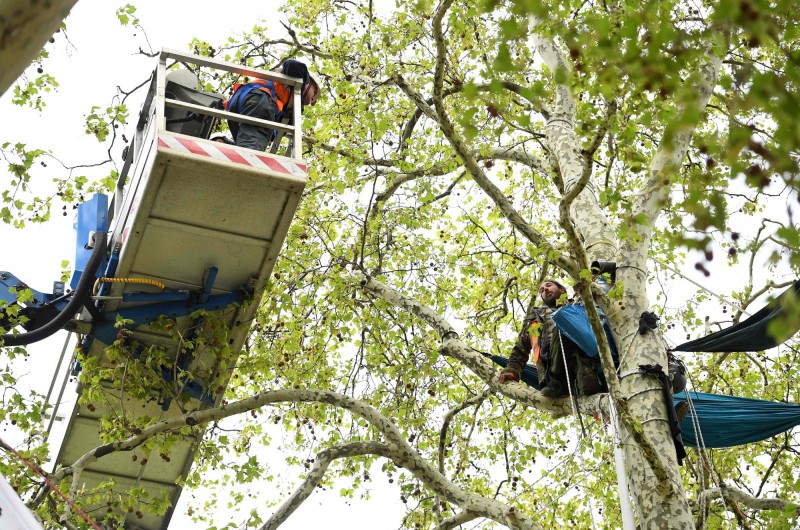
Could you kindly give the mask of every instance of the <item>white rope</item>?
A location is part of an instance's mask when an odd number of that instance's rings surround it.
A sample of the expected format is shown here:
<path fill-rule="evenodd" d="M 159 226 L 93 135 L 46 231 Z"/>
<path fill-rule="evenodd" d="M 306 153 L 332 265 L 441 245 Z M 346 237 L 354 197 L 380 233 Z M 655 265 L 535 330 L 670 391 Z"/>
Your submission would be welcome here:
<path fill-rule="evenodd" d="M 574 127 L 572 121 L 566 119 L 559 116 L 555 116 L 548 119 L 546 123 L 547 126 L 553 126 L 568 130 L 572 130 Z"/>
<path fill-rule="evenodd" d="M 690 416 L 699 455 L 698 468 L 699 482 L 702 488 L 705 483 L 705 474 L 703 462 L 704 456 L 704 443 L 702 440 L 702 435 L 693 402 L 690 396 L 691 391 L 685 388 L 685 393 L 687 400 L 687 404 L 689 408 L 688 413 Z M 704 522 L 705 520 L 706 504 L 706 500 L 705 496 L 701 495 L 699 501 L 699 512 Z"/>
<path fill-rule="evenodd" d="M 633 375 L 640 374 L 643 372 L 639 369 L 637 368 L 621 373 L 618 375 L 619 379 L 623 379 L 624 378 Z"/>
<path fill-rule="evenodd" d="M 635 332 L 630 333 L 621 339 L 621 342 L 625 342 L 629 337 L 633 336 L 619 357 L 619 360 L 617 370 L 618 373 L 631 350 L 632 350 L 634 342 L 638 333 L 634 331 Z"/>
<path fill-rule="evenodd" d="M 613 401 L 609 395 L 609 401 L 610 423 L 612 431 L 612 442 L 614 446 L 614 450 L 621 512 L 623 523 L 623 530 L 635 530 L 636 526 L 632 507 L 630 501 L 630 496 L 627 475 L 625 468 L 621 437 L 619 433 L 620 428 Z"/>
<path fill-rule="evenodd" d="M 729 301 L 697 282 L 686 276 L 674 268 L 655 258 L 653 260 L 672 272 L 683 278 L 710 295 L 744 314 L 744 315 L 751 316 L 751 314 L 738 305 Z"/>
<path fill-rule="evenodd" d="M 725 510 L 728 511 L 729 509 L 721 488 L 721 482 L 714 470 L 704 440 L 698 416 L 692 399 L 690 390 L 685 390 L 685 393 L 689 407 L 689 413 L 691 416 L 692 425 L 697 443 L 697 447 L 701 457 L 700 467 L 699 471 L 701 479 L 701 483 L 705 483 L 704 474 L 703 460 L 707 461 L 710 471 L 709 475 L 714 485 L 719 492 Z M 705 496 L 702 496 L 700 503 L 701 513 L 705 514 Z"/>
<path fill-rule="evenodd" d="M 565 352 L 563 346 L 563 338 L 559 329 L 559 345 L 561 352 L 561 359 L 564 365 L 568 391 L 573 412 L 579 419 L 582 435 L 585 439 L 587 437 L 584 423 L 577 407 L 577 397 L 573 393 L 570 381 L 570 375 Z"/>

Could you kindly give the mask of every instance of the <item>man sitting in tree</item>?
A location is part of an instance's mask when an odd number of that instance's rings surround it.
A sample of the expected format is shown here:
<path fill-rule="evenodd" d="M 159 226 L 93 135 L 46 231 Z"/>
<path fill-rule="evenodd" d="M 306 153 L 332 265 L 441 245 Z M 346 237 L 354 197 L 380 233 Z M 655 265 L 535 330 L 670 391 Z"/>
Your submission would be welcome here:
<path fill-rule="evenodd" d="M 552 312 L 560 306 L 570 302 L 567 298 L 567 289 L 559 282 L 549 278 L 540 285 L 538 293 L 544 305 L 531 307 L 526 315 L 522 329 L 509 357 L 508 366 L 500 373 L 499 382 L 519 381 L 521 371 L 528 361 L 532 351 L 537 369 L 542 394 L 549 399 L 568 396 L 571 384 L 573 393 L 584 395 L 594 394 L 602 390 L 602 386 L 587 355 L 573 342 L 559 333 L 551 317 Z"/>

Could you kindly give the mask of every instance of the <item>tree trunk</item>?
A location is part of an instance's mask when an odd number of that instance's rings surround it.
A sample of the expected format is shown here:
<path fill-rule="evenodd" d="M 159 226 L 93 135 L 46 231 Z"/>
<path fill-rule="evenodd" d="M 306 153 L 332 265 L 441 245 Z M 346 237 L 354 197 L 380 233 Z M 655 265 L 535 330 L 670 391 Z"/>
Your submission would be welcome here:
<path fill-rule="evenodd" d="M 565 185 L 565 200 L 573 196 L 568 219 L 561 223 L 568 231 L 570 223 L 577 231 L 581 239 L 573 244 L 576 252 L 589 261 L 615 259 L 619 264 L 632 265 L 621 270 L 617 277 L 625 286 L 625 298 L 608 310 L 618 348 L 621 355 L 619 396 L 615 396 L 628 409 L 619 415 L 630 418 L 623 428 L 622 440 L 625 450 L 628 478 L 640 525 L 642 529 L 695 528 L 682 484 L 661 385 L 656 379 L 638 373 L 639 365 L 660 365 L 666 372 L 666 352 L 655 332 L 649 331 L 644 335 L 638 335 L 638 318 L 649 306 L 646 291 L 646 257 L 648 253 L 652 224 L 642 229 L 642 238 L 624 243 L 618 252 L 613 229 L 598 204 L 595 192 L 588 180 L 591 167 L 581 154 L 580 140 L 574 130 L 575 101 L 566 82 L 557 86 L 555 109 L 546 129 L 549 147 L 556 155 Z M 554 42 L 535 33 L 537 21 L 531 18 L 533 44 L 553 72 L 560 70 L 570 72 L 570 63 Z M 646 195 L 638 202 L 653 224 L 666 197 Z M 631 427 L 642 433 L 655 452 L 648 460 L 640 445 L 634 441 Z M 669 162 L 682 159 L 691 136 L 689 131 L 675 149 L 670 149 Z M 704 107 L 711 93 L 700 90 L 698 104 Z M 667 476 L 666 481 L 656 477 L 654 466 Z M 653 167 L 653 176 L 662 175 L 661 167 Z M 575 196 L 572 187 L 585 185 Z M 712 72 L 706 76 L 712 80 L 716 74 Z M 616 385 L 611 381 L 612 392 Z M 607 373 L 609 379 L 615 376 Z"/>
<path fill-rule="evenodd" d="M 0 96 L 4 93 L 16 80 L 37 56 L 49 39 L 56 31 L 77 0 L 42 0 L 41 5 L 36 0 L 0 0 Z"/>
<path fill-rule="evenodd" d="M 662 484 L 655 476 L 652 467 L 636 444 L 631 444 L 631 433 L 624 433 L 622 437 L 629 483 L 641 529 L 686 528 L 695 528 L 683 487 L 663 396 L 663 387 L 655 378 L 636 373 L 626 376 L 641 364 L 663 364 L 666 357 L 666 351 L 658 338 L 651 330 L 644 336 L 634 332 L 634 338 L 628 340 L 625 346 L 629 351 L 620 368 L 622 393 L 627 399 L 633 416 L 655 448 L 671 478 L 671 485 Z"/>

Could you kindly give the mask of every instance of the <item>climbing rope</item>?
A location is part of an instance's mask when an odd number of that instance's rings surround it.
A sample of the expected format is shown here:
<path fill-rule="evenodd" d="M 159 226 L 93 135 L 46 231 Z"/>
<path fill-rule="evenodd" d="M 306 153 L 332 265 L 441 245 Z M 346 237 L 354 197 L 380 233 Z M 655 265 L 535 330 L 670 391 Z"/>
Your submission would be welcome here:
<path fill-rule="evenodd" d="M 0 438 L 0 447 L 9 451 L 12 453 L 34 473 L 45 481 L 46 484 L 57 494 L 89 524 L 96 530 L 102 530 L 102 528 L 85 514 L 81 509 L 77 507 L 75 503 L 59 490 L 57 486 L 45 476 L 41 470 L 22 456 L 22 455 Z"/>
<path fill-rule="evenodd" d="M 559 345 L 560 347 L 566 376 L 568 392 L 570 397 L 573 413 L 578 417 L 581 429 L 582 435 L 584 439 L 587 437 L 586 430 L 582 417 L 579 413 L 577 403 L 577 396 L 573 394 L 572 386 L 570 382 L 570 374 L 563 346 L 563 338 L 559 329 Z"/>
<path fill-rule="evenodd" d="M 637 332 L 634 331 L 623 337 L 619 342 L 624 343 L 630 337 L 631 339 L 620 355 L 617 370 L 618 375 L 624 361 L 632 350 L 634 342 L 638 336 Z M 618 377 L 622 377 L 621 375 Z"/>
<path fill-rule="evenodd" d="M 691 418 L 692 426 L 697 443 L 697 447 L 700 458 L 699 475 L 700 473 L 701 483 L 705 483 L 703 463 L 708 463 L 710 477 L 714 485 L 719 492 L 725 511 L 729 510 L 724 496 L 722 492 L 721 483 L 712 466 L 704 440 L 698 417 L 694 403 L 691 397 L 691 391 L 687 388 L 684 392 L 689 406 L 689 414 Z M 701 513 L 705 513 L 705 496 L 701 501 Z M 688 378 L 694 388 L 694 384 L 690 375 Z"/>
<path fill-rule="evenodd" d="M 738 305 L 727 300 L 726 299 L 683 274 L 676 269 L 657 259 L 653 258 L 653 260 L 672 272 L 693 284 L 700 289 L 724 303 L 739 311 L 746 316 L 751 316 L 751 314 Z"/>

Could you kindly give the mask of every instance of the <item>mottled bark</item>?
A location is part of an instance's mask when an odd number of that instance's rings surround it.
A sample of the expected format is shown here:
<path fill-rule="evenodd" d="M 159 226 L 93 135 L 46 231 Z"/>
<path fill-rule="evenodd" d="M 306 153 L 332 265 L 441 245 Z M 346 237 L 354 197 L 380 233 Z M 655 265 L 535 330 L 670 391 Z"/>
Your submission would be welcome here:
<path fill-rule="evenodd" d="M 700 493 L 701 504 L 715 498 L 724 497 L 726 502 L 737 502 L 749 508 L 756 510 L 774 510 L 782 512 L 793 517 L 800 517 L 800 505 L 778 498 L 761 498 L 755 497 L 739 489 L 726 485 L 722 485 L 718 488 L 714 488 L 708 489 Z"/>
<path fill-rule="evenodd" d="M 625 291 L 618 315 L 614 315 L 616 329 L 634 330 L 640 314 L 650 309 L 646 293 L 646 270 L 653 230 L 659 214 L 668 203 L 672 183 L 676 177 L 689 146 L 694 127 L 684 126 L 668 141 L 662 144 L 651 162 L 648 181 L 635 200 L 633 209 L 630 236 L 621 243 L 617 263 L 627 265 L 617 270 L 617 280 L 623 282 Z M 623 394 L 630 397 L 630 407 L 640 419 L 642 430 L 653 442 L 675 475 L 679 474 L 673 443 L 666 418 L 666 412 L 661 391 L 651 378 L 635 373 L 641 364 L 659 364 L 666 370 L 666 354 L 663 342 L 652 331 L 643 336 L 634 333 L 622 341 L 623 356 L 620 367 L 621 373 L 632 373 L 621 381 Z M 645 528 L 693 528 L 694 524 L 680 481 L 676 481 L 676 488 L 665 498 L 659 498 L 653 487 L 654 478 L 641 453 L 627 445 L 626 460 L 641 526 Z M 696 98 L 693 103 L 702 112 L 710 99 L 721 65 L 720 58 L 709 54 L 695 81 Z"/>
<path fill-rule="evenodd" d="M 312 467 L 304 480 L 291 496 L 286 500 L 260 528 L 260 530 L 275 530 L 289 518 L 302 504 L 321 483 L 330 464 L 335 460 L 341 458 L 350 458 L 373 454 L 388 455 L 392 448 L 387 444 L 373 441 L 371 442 L 356 442 L 340 446 L 330 447 L 318 453 Z"/>
<path fill-rule="evenodd" d="M 595 260 L 612 261 L 616 253 L 616 244 L 613 230 L 604 212 L 600 207 L 594 187 L 589 180 L 592 161 L 585 159 L 581 152 L 581 143 L 575 131 L 574 123 L 576 111 L 576 103 L 567 83 L 556 84 L 556 100 L 545 129 L 548 146 L 558 162 L 558 166 L 563 180 L 565 198 L 569 204 L 569 214 L 583 241 L 589 262 Z M 534 31 L 539 22 L 532 16 L 528 22 L 533 31 L 531 35 L 532 44 L 553 73 L 560 70 L 567 74 L 571 74 L 571 67 L 566 57 L 553 41 L 542 36 Z M 583 268 L 589 263 L 582 263 Z"/>
<path fill-rule="evenodd" d="M 54 0 L 39 2 L 24 0 L 1 0 L 0 5 L 0 96 L 4 93 L 16 80 L 38 55 L 50 37 L 54 34 L 77 0 Z"/>
<path fill-rule="evenodd" d="M 131 450 L 156 435 L 174 432 L 187 426 L 198 426 L 265 406 L 284 403 L 321 403 L 345 409 L 369 423 L 384 440 L 379 443 L 355 443 L 335 448 L 324 454 L 319 466 L 279 511 L 284 519 L 307 497 L 321 478 L 331 460 L 341 457 L 356 456 L 371 453 L 390 459 L 396 465 L 410 472 L 435 494 L 477 517 L 488 518 L 504 525 L 510 516 L 520 529 L 541 530 L 527 515 L 516 513 L 512 506 L 466 491 L 450 481 L 408 444 L 406 437 L 391 420 L 366 403 L 335 392 L 315 390 L 293 390 L 285 389 L 266 392 L 232 403 L 215 408 L 188 413 L 182 416 L 159 422 L 126 439 L 101 446 L 85 454 L 74 464 L 54 474 L 54 479 L 59 480 L 69 474 L 73 474 L 73 486 L 79 483 L 80 474 L 88 464 L 112 452 Z M 63 515 L 65 519 L 70 513 L 66 509 Z"/>
<path fill-rule="evenodd" d="M 612 306 L 608 311 L 617 342 L 622 351 L 621 373 L 625 375 L 620 384 L 615 380 L 609 354 L 592 304 L 587 305 L 590 321 L 600 344 L 603 366 L 609 380 L 610 391 L 628 432 L 623 441 L 637 440 L 635 444 L 626 443 L 626 464 L 641 528 L 693 528 L 693 522 L 680 477 L 660 386 L 650 378 L 638 374 L 638 366 L 644 364 L 666 364 L 664 344 L 651 332 L 642 337 L 636 333 L 639 316 L 649 308 L 646 292 L 646 264 L 652 232 L 659 213 L 668 200 L 672 182 L 670 175 L 676 173 L 687 151 L 694 127 L 685 127 L 661 146 L 651 164 L 649 180 L 639 195 L 630 222 L 632 236 L 619 245 L 608 222 L 599 206 L 590 180 L 591 162 L 582 158 L 580 142 L 574 130 L 575 102 L 567 83 L 556 84 L 556 103 L 546 128 L 549 147 L 556 157 L 564 180 L 564 199 L 561 206 L 561 223 L 582 266 L 595 259 L 616 261 L 618 265 L 617 281 L 625 285 L 625 297 L 622 304 Z M 567 58 L 555 42 L 536 33 L 537 20 L 531 18 L 532 42 L 549 68 L 555 73 L 560 70 L 568 76 L 571 71 Z M 693 104 L 702 110 L 708 102 L 721 64 L 719 59 L 709 54 L 696 81 L 696 98 Z M 587 285 L 577 285 L 585 301 L 593 299 Z"/>

